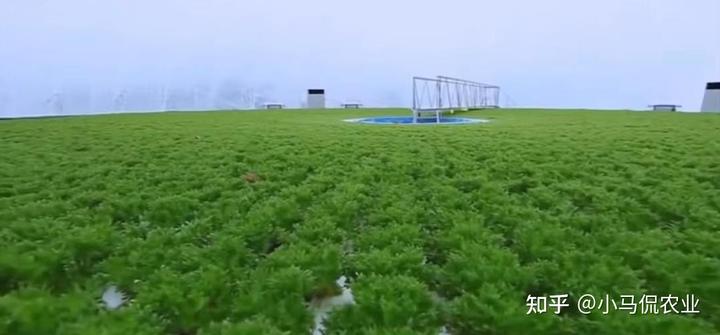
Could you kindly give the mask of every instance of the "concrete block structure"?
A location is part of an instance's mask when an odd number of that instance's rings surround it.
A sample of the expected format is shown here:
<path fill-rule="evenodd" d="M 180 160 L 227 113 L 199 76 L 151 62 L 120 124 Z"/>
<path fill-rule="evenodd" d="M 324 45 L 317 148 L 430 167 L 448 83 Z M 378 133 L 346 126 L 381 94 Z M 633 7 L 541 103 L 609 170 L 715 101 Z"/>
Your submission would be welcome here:
<path fill-rule="evenodd" d="M 707 84 L 704 97 L 701 109 L 702 112 L 716 112 L 720 113 L 720 82 L 711 82 Z"/>
<path fill-rule="evenodd" d="M 325 109 L 325 93 L 324 89 L 309 89 L 307 99 L 307 108 L 314 109 Z"/>

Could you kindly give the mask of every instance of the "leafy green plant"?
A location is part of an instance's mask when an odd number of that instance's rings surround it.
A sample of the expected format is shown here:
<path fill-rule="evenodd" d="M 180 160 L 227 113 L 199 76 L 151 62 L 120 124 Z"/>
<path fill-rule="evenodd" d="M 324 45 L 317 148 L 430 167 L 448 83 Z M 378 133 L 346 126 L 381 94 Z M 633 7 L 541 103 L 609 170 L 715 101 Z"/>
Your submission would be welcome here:
<path fill-rule="evenodd" d="M 464 126 L 374 126 L 341 122 L 346 118 L 379 115 L 409 115 L 407 110 L 364 109 L 355 111 L 233 111 L 136 114 L 0 121 L 0 334 L 306 334 L 316 327 L 311 303 L 332 298 L 342 291 L 335 280 L 346 276 L 356 303 L 332 311 L 325 325 L 329 334 L 437 334 L 443 326 L 452 334 L 719 334 L 720 325 L 720 144 L 718 115 L 613 111 L 485 110 L 464 112 L 463 116 L 490 119 L 490 123 Z M 526 296 L 560 293 L 579 294 L 696 294 L 701 314 L 642 316 L 565 313 L 561 315 L 527 315 Z M 98 303 L 104 287 L 115 285 L 129 298 L 119 309 L 107 311 Z"/>

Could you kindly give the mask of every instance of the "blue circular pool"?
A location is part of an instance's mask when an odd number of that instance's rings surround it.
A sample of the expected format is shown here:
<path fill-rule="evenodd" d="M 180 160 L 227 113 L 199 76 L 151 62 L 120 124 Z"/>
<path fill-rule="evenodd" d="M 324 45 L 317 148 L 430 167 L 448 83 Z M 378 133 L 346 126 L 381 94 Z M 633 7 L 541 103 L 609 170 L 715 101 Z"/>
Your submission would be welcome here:
<path fill-rule="evenodd" d="M 471 118 L 449 117 L 442 117 L 439 121 L 434 117 L 425 117 L 414 120 L 413 117 L 389 116 L 382 116 L 378 117 L 374 117 L 354 119 L 344 120 L 348 122 L 368 124 L 379 124 L 414 125 L 423 124 L 427 125 L 448 124 L 466 124 L 483 123 L 488 122 L 488 120 Z"/>

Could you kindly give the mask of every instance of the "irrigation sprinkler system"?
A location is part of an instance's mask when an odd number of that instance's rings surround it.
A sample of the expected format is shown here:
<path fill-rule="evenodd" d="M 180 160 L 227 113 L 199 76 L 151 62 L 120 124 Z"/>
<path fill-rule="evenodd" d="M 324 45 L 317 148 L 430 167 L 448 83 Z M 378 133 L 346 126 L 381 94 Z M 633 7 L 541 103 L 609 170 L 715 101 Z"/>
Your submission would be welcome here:
<path fill-rule="evenodd" d="M 414 122 L 426 115 L 431 115 L 439 123 L 443 113 L 464 110 L 484 108 L 499 108 L 500 86 L 444 76 L 437 76 L 436 78 L 418 77 L 413 77 L 413 105 L 412 109 Z"/>

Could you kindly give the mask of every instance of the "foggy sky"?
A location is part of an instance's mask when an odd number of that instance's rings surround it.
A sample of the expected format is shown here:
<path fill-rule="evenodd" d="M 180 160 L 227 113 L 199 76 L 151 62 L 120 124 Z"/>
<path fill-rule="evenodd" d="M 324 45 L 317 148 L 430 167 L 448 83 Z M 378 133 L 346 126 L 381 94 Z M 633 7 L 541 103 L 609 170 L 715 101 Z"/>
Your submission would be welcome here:
<path fill-rule="evenodd" d="M 307 88 L 325 88 L 331 105 L 353 99 L 374 106 L 410 106 L 412 76 L 446 75 L 501 85 L 513 106 L 548 107 L 621 108 L 642 109 L 653 103 L 682 104 L 685 110 L 698 111 L 706 81 L 720 81 L 720 0 L 550 0 L 542 1 L 520 0 L 489 1 L 475 0 L 359 0 L 355 1 L 311 0 L 299 1 L 249 0 L 0 0 L 0 116 L 52 114 L 53 97 L 61 94 L 64 105 L 61 113 L 86 113 L 116 110 L 148 110 L 170 108 L 243 107 L 249 95 L 294 106 L 300 106 Z"/>

